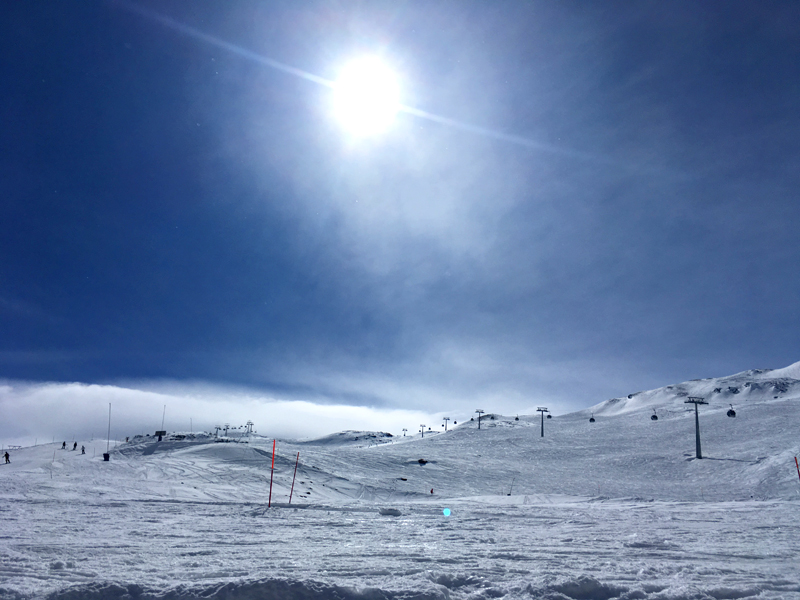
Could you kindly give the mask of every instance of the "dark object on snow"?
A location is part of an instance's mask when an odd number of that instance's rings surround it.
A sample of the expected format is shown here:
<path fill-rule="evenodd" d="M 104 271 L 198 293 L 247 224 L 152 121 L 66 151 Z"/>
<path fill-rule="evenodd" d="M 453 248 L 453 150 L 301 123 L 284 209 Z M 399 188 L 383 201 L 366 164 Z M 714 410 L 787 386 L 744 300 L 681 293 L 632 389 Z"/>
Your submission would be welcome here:
<path fill-rule="evenodd" d="M 65 451 L 66 447 L 66 442 L 64 442 L 66 441 L 62 442 L 62 449 L 64 449 Z"/>
<path fill-rule="evenodd" d="M 515 418 L 515 421 L 519 421 L 519 417 L 517 415 Z"/>
<path fill-rule="evenodd" d="M 654 411 L 653 415 L 650 417 L 652 421 L 657 421 L 658 419 L 655 408 Z"/>
<path fill-rule="evenodd" d="M 380 508 L 379 510 L 379 514 L 381 515 L 388 516 L 401 516 L 401 511 L 395 508 Z"/>
<path fill-rule="evenodd" d="M 163 436 L 159 435 L 157 441 L 160 442 L 162 441 L 162 437 Z"/>
<path fill-rule="evenodd" d="M 432 494 L 434 494 L 434 490 L 432 488 L 430 492 Z"/>
<path fill-rule="evenodd" d="M 549 419 L 553 418 L 552 417 L 552 415 L 548 414 L 546 418 Z"/>
<path fill-rule="evenodd" d="M 108 453 L 104 453 L 103 456 L 104 461 L 107 462 L 108 462 L 110 458 L 110 454 Z"/>
<path fill-rule="evenodd" d="M 736 413 L 732 406 L 732 405 L 729 406 L 731 407 L 727 412 L 727 416 L 730 417 L 736 417 Z"/>
<path fill-rule="evenodd" d="M 74 442 L 73 449 L 74 452 L 77 448 L 77 442 Z"/>
<path fill-rule="evenodd" d="M 82 455 L 85 455 L 85 446 L 81 446 Z"/>
<path fill-rule="evenodd" d="M 589 420 L 590 423 L 594 423 L 595 422 L 595 418 L 593 416 L 593 412 L 592 415 Z"/>
<path fill-rule="evenodd" d="M 4 454 L 5 464 L 10 464 L 10 456 L 8 452 L 5 452 Z"/>
<path fill-rule="evenodd" d="M 427 463 L 428 461 L 424 459 L 421 458 L 417 460 L 420 465 L 423 465 Z"/>

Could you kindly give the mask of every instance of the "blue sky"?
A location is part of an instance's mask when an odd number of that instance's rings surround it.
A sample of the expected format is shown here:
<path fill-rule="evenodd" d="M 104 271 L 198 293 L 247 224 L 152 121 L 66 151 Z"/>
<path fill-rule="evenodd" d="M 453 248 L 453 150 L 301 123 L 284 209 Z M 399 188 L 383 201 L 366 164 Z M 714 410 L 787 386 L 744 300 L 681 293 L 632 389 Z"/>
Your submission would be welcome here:
<path fill-rule="evenodd" d="M 545 402 L 564 412 L 641 389 L 760 367 L 779 368 L 799 360 L 800 220 L 800 6 L 793 2 L 357 2 L 234 2 L 137 3 L 244 52 L 237 52 L 169 27 L 118 2 L 7 3 L 0 10 L 0 117 L 0 377 L 10 381 L 106 384 L 135 388 L 242 390 L 268 398 L 388 410 L 524 412 Z M 348 59 L 377 55 L 398 74 L 403 104 L 473 127 L 473 131 L 402 112 L 384 134 L 355 140 L 331 116 L 331 89 L 252 59 L 254 54 L 332 81 Z"/>

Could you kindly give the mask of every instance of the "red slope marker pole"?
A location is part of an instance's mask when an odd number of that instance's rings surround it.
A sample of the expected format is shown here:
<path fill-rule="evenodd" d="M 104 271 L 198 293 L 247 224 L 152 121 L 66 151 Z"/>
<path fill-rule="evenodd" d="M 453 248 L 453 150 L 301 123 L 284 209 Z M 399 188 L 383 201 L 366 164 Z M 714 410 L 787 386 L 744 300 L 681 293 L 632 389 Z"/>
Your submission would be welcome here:
<path fill-rule="evenodd" d="M 798 471 L 798 475 L 800 478 L 800 465 L 798 465 L 798 461 L 797 457 L 795 457 L 796 467 Z"/>
<path fill-rule="evenodd" d="M 271 469 L 270 488 L 269 493 L 268 508 L 272 507 L 271 506 L 271 498 L 273 479 L 274 470 L 275 448 L 276 440 L 273 440 L 272 464 Z"/>
<path fill-rule="evenodd" d="M 291 502 L 293 492 L 293 488 L 295 481 L 297 468 L 299 460 L 299 451 L 297 454 L 296 465 L 294 471 L 293 479 L 291 488 L 290 492 L 289 505 Z"/>

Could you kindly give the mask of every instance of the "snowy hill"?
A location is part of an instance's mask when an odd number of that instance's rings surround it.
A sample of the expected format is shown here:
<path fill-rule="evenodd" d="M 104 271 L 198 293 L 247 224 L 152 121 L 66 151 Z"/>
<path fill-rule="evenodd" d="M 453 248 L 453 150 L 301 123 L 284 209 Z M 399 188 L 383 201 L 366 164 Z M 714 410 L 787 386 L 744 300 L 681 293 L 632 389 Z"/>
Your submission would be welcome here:
<path fill-rule="evenodd" d="M 631 393 L 626 397 L 610 399 L 587 410 L 598 415 L 612 416 L 632 411 L 656 409 L 671 412 L 686 410 L 685 402 L 688 397 L 702 397 L 714 408 L 723 407 L 726 411 L 730 404 L 738 405 L 746 403 L 753 404 L 785 399 L 800 398 L 800 361 L 786 368 L 773 370 L 766 369 L 745 371 L 728 377 L 695 380 L 648 391 Z"/>
<path fill-rule="evenodd" d="M 0 476 L 5 501 L 0 508 L 0 598 L 194 598 L 358 599 L 363 598 L 527 598 L 578 599 L 800 598 L 800 581 L 793 562 L 800 553 L 800 485 L 793 457 L 799 455 L 800 365 L 783 369 L 748 371 L 727 377 L 686 382 L 606 401 L 584 411 L 554 417 L 485 415 L 480 426 L 469 420 L 436 435 L 396 437 L 380 432 L 345 431 L 309 441 L 277 440 L 273 472 L 272 439 L 255 435 L 231 437 L 175 432 L 161 440 L 136 435 L 129 442 L 112 444 L 110 462 L 102 459 L 107 442 L 79 440 L 77 452 L 51 444 L 13 450 Z M 694 406 L 684 404 L 689 396 L 705 397 L 709 404 L 699 407 L 703 460 L 696 460 Z M 725 416 L 732 403 L 737 417 Z"/>
<path fill-rule="evenodd" d="M 365 445 L 385 443 L 393 441 L 393 435 L 385 432 L 376 432 L 347 430 L 335 433 L 319 438 L 311 440 L 305 440 L 297 443 L 312 446 L 324 446 Z"/>

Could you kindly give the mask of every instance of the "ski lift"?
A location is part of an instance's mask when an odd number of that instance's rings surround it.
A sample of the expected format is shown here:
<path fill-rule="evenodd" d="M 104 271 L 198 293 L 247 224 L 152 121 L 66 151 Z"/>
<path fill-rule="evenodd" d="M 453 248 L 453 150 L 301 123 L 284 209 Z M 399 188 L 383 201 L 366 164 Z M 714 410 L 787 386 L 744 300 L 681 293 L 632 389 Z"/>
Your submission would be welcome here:
<path fill-rule="evenodd" d="M 519 417 L 517 415 L 515 418 L 515 421 L 519 421 Z"/>
<path fill-rule="evenodd" d="M 727 416 L 732 418 L 736 417 L 736 413 L 732 405 L 728 405 L 730 406 L 730 408 L 727 412 Z"/>
<path fill-rule="evenodd" d="M 657 421 L 658 419 L 658 415 L 657 417 L 656 411 L 657 410 L 653 409 L 653 415 L 651 415 L 650 419 L 653 421 Z"/>
<path fill-rule="evenodd" d="M 593 412 L 592 415 L 589 420 L 590 423 L 594 423 L 595 422 L 595 418 L 593 416 Z"/>
<path fill-rule="evenodd" d="M 547 419 L 551 419 L 552 417 L 552 415 L 548 414 L 547 415 Z"/>

